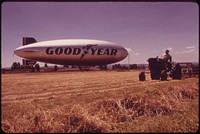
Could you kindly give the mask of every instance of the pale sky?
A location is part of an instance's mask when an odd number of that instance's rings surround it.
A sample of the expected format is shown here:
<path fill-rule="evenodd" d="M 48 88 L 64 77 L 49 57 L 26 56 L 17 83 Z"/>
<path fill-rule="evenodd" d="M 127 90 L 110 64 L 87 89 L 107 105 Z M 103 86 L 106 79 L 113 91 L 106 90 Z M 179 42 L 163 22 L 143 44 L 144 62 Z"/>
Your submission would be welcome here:
<path fill-rule="evenodd" d="M 130 56 L 130 63 L 133 64 L 147 63 L 148 58 L 157 56 L 161 57 L 166 49 L 169 49 L 172 56 L 172 60 L 178 62 L 186 61 L 187 62 L 199 62 L 199 24 L 199 11 L 198 4 L 190 2 L 4 2 L 2 5 L 2 23 L 1 62 L 1 67 L 10 67 L 13 62 L 21 62 L 22 58 L 15 55 L 13 57 L 13 51 L 18 47 L 22 46 L 22 37 L 34 37 L 38 42 L 41 41 L 63 39 L 93 39 L 109 41 L 119 44 L 129 50 Z M 128 58 L 127 58 L 119 63 L 128 64 Z"/>

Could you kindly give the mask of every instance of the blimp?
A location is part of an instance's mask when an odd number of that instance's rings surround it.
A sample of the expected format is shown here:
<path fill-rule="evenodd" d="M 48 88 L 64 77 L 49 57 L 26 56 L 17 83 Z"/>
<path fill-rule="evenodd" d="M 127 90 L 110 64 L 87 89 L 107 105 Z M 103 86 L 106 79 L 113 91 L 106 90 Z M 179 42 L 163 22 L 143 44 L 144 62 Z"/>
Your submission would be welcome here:
<path fill-rule="evenodd" d="M 67 39 L 53 40 L 37 42 L 35 38 L 29 37 L 23 37 L 23 46 L 21 46 L 15 49 L 14 52 L 17 56 L 24 58 L 27 60 L 30 60 L 42 62 L 54 64 L 65 65 L 89 66 L 104 65 L 115 63 L 120 61 L 126 58 L 128 54 L 127 50 L 125 48 L 118 44 L 111 42 L 101 40 L 87 39 Z"/>

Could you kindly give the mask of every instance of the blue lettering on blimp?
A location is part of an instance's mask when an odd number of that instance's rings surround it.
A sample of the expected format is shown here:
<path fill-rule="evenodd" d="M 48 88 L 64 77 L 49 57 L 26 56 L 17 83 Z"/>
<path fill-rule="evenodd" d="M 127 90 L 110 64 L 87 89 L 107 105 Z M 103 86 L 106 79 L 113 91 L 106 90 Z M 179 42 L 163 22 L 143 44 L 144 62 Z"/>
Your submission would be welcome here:
<path fill-rule="evenodd" d="M 59 55 L 64 53 L 66 55 L 77 55 L 81 54 L 81 48 L 74 48 L 68 47 L 64 48 L 60 47 L 55 48 L 51 47 L 48 47 L 46 50 L 46 54 L 51 55 L 55 55 L 53 54 Z M 96 48 L 90 48 L 91 50 L 91 55 L 109 55 L 113 56 L 111 55 L 115 56 L 117 53 L 117 49 L 112 49 Z M 84 51 L 84 54 L 83 52 L 81 57 L 82 59 L 84 55 L 85 56 L 88 52 L 89 54 L 88 50 L 86 51 Z"/>

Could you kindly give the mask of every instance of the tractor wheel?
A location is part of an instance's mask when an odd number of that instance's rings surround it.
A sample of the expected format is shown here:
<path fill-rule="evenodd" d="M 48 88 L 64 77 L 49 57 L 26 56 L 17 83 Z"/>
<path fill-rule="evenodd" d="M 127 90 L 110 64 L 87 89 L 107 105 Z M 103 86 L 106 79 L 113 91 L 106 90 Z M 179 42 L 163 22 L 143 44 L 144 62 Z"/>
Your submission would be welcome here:
<path fill-rule="evenodd" d="M 160 72 L 156 70 L 150 72 L 151 74 L 151 79 L 154 80 L 160 80 Z"/>
<path fill-rule="evenodd" d="M 164 69 L 161 73 L 161 79 L 162 81 L 167 80 L 167 71 L 165 70 Z"/>
<path fill-rule="evenodd" d="M 139 77 L 139 81 L 145 81 L 146 80 L 145 73 L 146 72 L 140 72 Z"/>

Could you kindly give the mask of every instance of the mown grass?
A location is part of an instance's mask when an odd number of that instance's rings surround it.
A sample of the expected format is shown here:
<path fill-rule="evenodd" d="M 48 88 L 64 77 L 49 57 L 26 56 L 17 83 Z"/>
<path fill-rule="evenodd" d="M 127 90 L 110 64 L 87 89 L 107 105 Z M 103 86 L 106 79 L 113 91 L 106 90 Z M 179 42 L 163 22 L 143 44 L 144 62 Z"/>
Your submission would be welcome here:
<path fill-rule="evenodd" d="M 139 72 L 94 72 L 92 73 L 83 73 L 67 74 L 56 74 L 61 78 L 58 80 L 54 79 L 55 74 L 42 74 L 44 75 L 48 75 L 48 79 L 42 80 L 47 84 L 40 86 L 43 88 L 33 88 L 39 86 L 37 82 L 42 84 L 41 79 L 37 79 L 39 74 L 28 76 L 29 79 L 23 81 L 23 84 L 19 85 L 20 81 L 13 83 L 19 87 L 10 86 L 8 75 L 3 76 L 2 91 L 2 103 L 1 107 L 2 111 L 1 120 L 2 129 L 4 132 L 19 133 L 42 133 L 69 133 L 73 132 L 77 133 L 88 132 L 98 132 L 102 133 L 109 132 L 196 132 L 199 127 L 199 102 L 198 104 L 199 95 L 198 78 L 191 78 L 180 80 L 158 81 L 151 81 L 147 75 L 147 81 L 139 82 L 137 76 Z M 25 88 L 27 87 L 31 88 L 30 83 L 30 78 L 33 85 L 32 89 L 28 89 Z M 31 97 L 25 98 L 21 94 L 29 95 Z M 53 89 L 49 84 L 53 82 Z M 37 93 L 35 94 L 28 94 L 28 90 L 30 90 L 30 93 Z M 72 84 L 70 80 L 71 79 L 75 80 Z M 20 76 L 16 76 L 15 79 L 22 77 Z M 20 91 L 16 92 L 17 88 Z"/>

